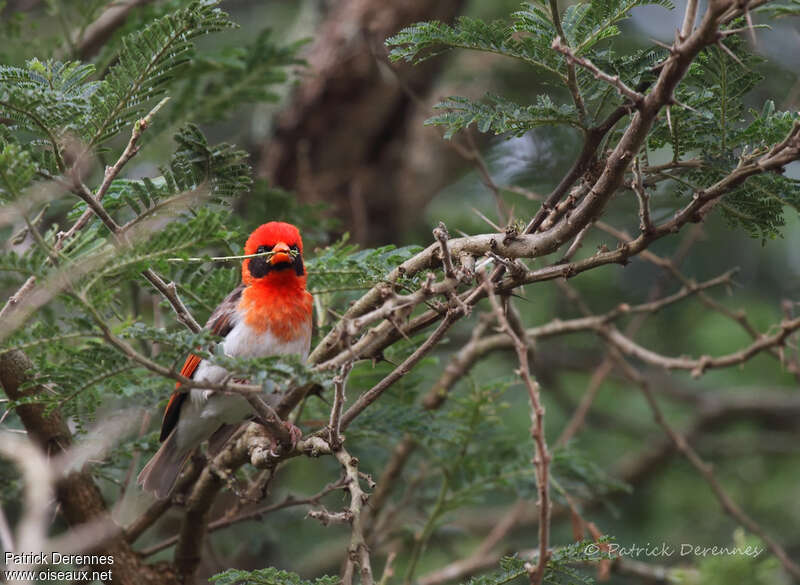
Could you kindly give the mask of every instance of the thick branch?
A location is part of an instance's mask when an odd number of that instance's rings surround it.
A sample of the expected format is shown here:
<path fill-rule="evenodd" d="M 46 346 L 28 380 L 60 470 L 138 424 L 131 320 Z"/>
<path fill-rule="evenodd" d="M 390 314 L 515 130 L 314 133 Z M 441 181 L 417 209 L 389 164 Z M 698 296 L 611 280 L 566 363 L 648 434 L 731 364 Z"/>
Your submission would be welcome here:
<path fill-rule="evenodd" d="M 344 448 L 340 447 L 332 453 L 342 466 L 345 474 L 345 483 L 350 494 L 349 519 L 351 526 L 351 536 L 345 568 L 342 580 L 342 585 L 352 585 L 354 569 L 358 568 L 361 585 L 374 585 L 368 546 L 364 535 L 362 513 L 369 496 L 361 488 L 358 467 L 358 460 L 350 455 Z"/>

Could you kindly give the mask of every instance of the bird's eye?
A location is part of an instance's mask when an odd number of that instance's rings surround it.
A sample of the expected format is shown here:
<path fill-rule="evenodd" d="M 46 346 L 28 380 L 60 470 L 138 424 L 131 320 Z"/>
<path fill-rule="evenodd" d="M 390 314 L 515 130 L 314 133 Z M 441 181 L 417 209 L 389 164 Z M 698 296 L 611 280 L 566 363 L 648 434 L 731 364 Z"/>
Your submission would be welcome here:
<path fill-rule="evenodd" d="M 271 250 L 273 248 L 264 245 L 257 247 L 256 253 L 259 254 L 267 252 Z"/>
<path fill-rule="evenodd" d="M 292 244 L 290 247 L 290 249 L 297 251 L 299 250 L 299 248 L 297 244 Z"/>

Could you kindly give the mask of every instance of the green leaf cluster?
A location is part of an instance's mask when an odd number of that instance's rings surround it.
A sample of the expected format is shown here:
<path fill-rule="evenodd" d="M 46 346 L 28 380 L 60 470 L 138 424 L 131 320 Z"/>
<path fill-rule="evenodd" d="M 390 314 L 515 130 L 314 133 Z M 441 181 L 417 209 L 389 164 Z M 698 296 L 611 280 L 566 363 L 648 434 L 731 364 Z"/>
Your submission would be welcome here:
<path fill-rule="evenodd" d="M 97 193 L 104 175 L 92 161 L 116 160 L 134 130 L 143 132 L 135 151 L 152 146 L 148 139 L 165 124 L 167 111 L 156 113 L 147 128 L 139 121 L 158 99 L 181 90 L 183 84 L 201 84 L 211 92 L 210 78 L 197 63 L 193 41 L 204 35 L 236 26 L 213 1 L 175 3 L 150 22 L 136 27 L 109 44 L 110 66 L 100 69 L 91 64 L 51 59 L 30 59 L 22 66 L 0 65 L 0 116 L 8 122 L 0 126 L 0 204 L 26 226 L 0 254 L 3 286 L 19 287 L 26 277 L 37 277 L 37 285 L 52 291 L 52 299 L 4 341 L 1 350 L 21 348 L 37 363 L 33 384 L 46 385 L 50 391 L 37 396 L 36 401 L 61 411 L 81 429 L 105 401 L 156 401 L 171 384 L 149 373 L 104 341 L 97 318 L 149 358 L 166 367 L 179 369 L 188 352 L 214 346 L 208 333 L 195 335 L 179 330 L 143 326 L 150 314 L 142 300 L 152 292 L 139 273 L 151 268 L 176 281 L 177 289 L 199 317 L 208 313 L 239 279 L 238 271 L 173 262 L 209 252 L 239 253 L 245 237 L 240 225 L 229 220 L 232 202 L 252 188 L 252 175 L 246 153 L 227 144 L 211 145 L 198 127 L 190 123 L 175 131 L 176 148 L 156 173 L 138 173 L 136 178 L 125 178 L 132 162 L 109 185 L 101 204 L 122 230 L 120 238 L 111 237 L 107 228 L 94 217 L 72 237 L 62 241 L 63 232 L 87 213 L 87 204 L 69 191 L 71 177 L 80 177 L 86 193 Z M 295 62 L 296 45 L 278 48 L 263 34 L 249 52 L 237 54 L 243 68 L 260 68 L 259 80 L 275 84 L 286 80 L 276 69 Z M 224 106 L 233 108 L 242 101 L 272 100 L 265 92 L 237 92 L 226 97 Z M 64 18 L 89 22 L 103 6 L 95 2 Z M 33 245 L 16 248 L 27 237 Z M 153 311 L 172 311 L 160 305 Z"/>
<path fill-rule="evenodd" d="M 213 122 L 227 118 L 243 105 L 248 104 L 277 102 L 281 96 L 275 91 L 288 81 L 287 67 L 304 63 L 295 56 L 306 41 L 299 41 L 286 46 L 276 45 L 272 40 L 273 32 L 269 29 L 264 29 L 251 45 L 243 47 L 226 47 L 217 55 L 199 54 L 192 62 L 183 76 L 184 81 L 172 105 L 174 115 L 198 122 Z"/>
<path fill-rule="evenodd" d="M 392 59 L 418 63 L 452 49 L 465 49 L 500 55 L 525 64 L 557 88 L 551 95 L 538 95 L 531 103 L 520 103 L 501 95 L 487 94 L 482 101 L 453 95 L 434 107 L 439 111 L 426 124 L 442 127 L 447 139 L 475 124 L 478 131 L 517 137 L 541 126 L 564 125 L 584 132 L 600 125 L 613 109 L 626 105 L 625 98 L 611 85 L 596 78 L 589 70 L 575 63 L 572 67 L 550 44 L 560 35 L 547 2 L 533 2 L 524 4 L 507 22 L 461 18 L 451 25 L 435 21 L 418 23 L 408 27 L 386 40 Z M 701 158 L 703 166 L 658 177 L 659 189 L 686 197 L 707 187 L 732 171 L 742 158 L 764 154 L 764 148 L 783 139 L 797 118 L 797 113 L 777 112 L 772 104 L 758 112 L 746 108 L 747 97 L 763 77 L 758 71 L 764 60 L 754 54 L 739 35 L 726 35 L 719 46 L 704 48 L 675 92 L 676 103 L 655 123 L 642 156 L 663 157 L 664 151 L 671 151 L 673 159 Z M 599 0 L 573 3 L 565 8 L 559 20 L 565 42 L 571 51 L 640 92 L 646 94 L 670 53 L 659 47 L 620 50 L 615 41 L 621 25 L 635 7 L 654 5 L 673 10 L 670 0 Z M 784 223 L 784 210 L 786 206 L 797 209 L 800 198 L 797 181 L 780 174 L 752 178 L 725 198 L 721 210 L 730 223 L 763 240 L 775 237 Z M 611 144 L 622 135 L 623 125 L 610 132 L 604 144 Z M 792 3 L 776 9 L 782 16 L 796 12 Z M 747 27 L 743 19 L 725 25 L 731 30 Z"/>
<path fill-rule="evenodd" d="M 487 94 L 485 102 L 476 102 L 463 97 L 454 96 L 436 104 L 435 109 L 445 111 L 426 120 L 427 125 L 445 127 L 444 139 L 450 139 L 457 132 L 475 124 L 478 130 L 483 133 L 490 132 L 515 136 L 521 136 L 530 130 L 539 126 L 562 124 L 580 128 L 578 114 L 574 106 L 566 104 L 558 106 L 546 95 L 538 95 L 536 105 L 522 106 L 500 96 Z"/>
<path fill-rule="evenodd" d="M 248 571 L 231 569 L 213 576 L 208 580 L 215 585 L 338 585 L 340 581 L 339 577 L 331 576 L 325 576 L 312 580 L 304 579 L 295 573 L 270 567 L 253 571 Z"/>
<path fill-rule="evenodd" d="M 374 286 L 392 269 L 423 249 L 418 246 L 397 247 L 389 245 L 376 248 L 359 250 L 357 245 L 348 243 L 349 238 L 346 234 L 341 240 L 319 251 L 306 264 L 309 277 L 309 290 L 315 294 L 320 294 L 341 291 L 362 290 Z"/>

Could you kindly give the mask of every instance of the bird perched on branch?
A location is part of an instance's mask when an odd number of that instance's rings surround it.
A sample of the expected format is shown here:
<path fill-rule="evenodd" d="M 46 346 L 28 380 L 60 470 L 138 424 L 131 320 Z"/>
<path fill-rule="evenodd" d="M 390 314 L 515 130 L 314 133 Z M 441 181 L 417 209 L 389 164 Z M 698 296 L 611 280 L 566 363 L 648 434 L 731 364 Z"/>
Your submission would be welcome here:
<path fill-rule="evenodd" d="M 306 274 L 302 258 L 302 241 L 296 226 L 281 222 L 270 222 L 260 226 L 250 236 L 245 245 L 245 255 L 266 254 L 242 261 L 242 281 L 212 313 L 205 327 L 223 338 L 222 347 L 228 356 L 248 358 L 287 354 L 299 354 L 304 360 L 309 353 L 312 328 L 312 296 L 306 289 Z M 249 403 L 241 395 L 197 388 L 182 392 L 178 382 L 164 413 L 160 438 L 162 445 L 139 474 L 138 481 L 144 489 L 163 499 L 169 495 L 183 466 L 195 448 L 215 433 L 222 425 L 240 422 L 253 413 Z M 193 380 L 220 383 L 230 375 L 225 369 L 190 353 L 181 371 L 182 375 Z"/>

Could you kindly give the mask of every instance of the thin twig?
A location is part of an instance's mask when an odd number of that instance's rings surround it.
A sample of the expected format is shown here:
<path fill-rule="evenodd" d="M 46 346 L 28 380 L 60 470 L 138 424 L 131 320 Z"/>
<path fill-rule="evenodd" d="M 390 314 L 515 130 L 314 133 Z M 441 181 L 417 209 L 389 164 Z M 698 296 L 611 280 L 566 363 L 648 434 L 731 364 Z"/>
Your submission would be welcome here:
<path fill-rule="evenodd" d="M 567 84 L 573 99 L 573 101 L 580 115 L 582 121 L 587 120 L 587 114 L 585 104 L 582 97 L 577 79 L 574 63 L 568 59 L 567 62 Z M 558 8 L 558 0 L 549 0 L 549 5 L 552 21 L 558 35 L 557 39 L 562 46 L 567 46 L 567 38 L 564 33 Z"/>
<path fill-rule="evenodd" d="M 331 409 L 329 424 L 329 435 L 328 442 L 332 450 L 338 449 L 341 445 L 343 441 L 341 434 L 341 421 L 342 411 L 345 400 L 345 388 L 348 375 L 352 367 L 352 362 L 347 362 L 341 366 L 339 373 L 333 378 L 334 388 L 334 400 Z"/>
<path fill-rule="evenodd" d="M 578 64 L 592 74 L 596 78 L 609 84 L 617 89 L 619 93 L 631 100 L 634 105 L 638 105 L 644 99 L 644 95 L 636 91 L 625 84 L 618 75 L 613 76 L 601 70 L 589 60 L 585 58 L 577 56 L 571 49 L 563 43 L 559 35 L 553 41 L 551 45 L 552 49 L 562 54 L 566 57 L 568 62 Z"/>
<path fill-rule="evenodd" d="M 699 377 L 708 369 L 729 367 L 742 364 L 758 353 L 784 344 L 787 338 L 794 332 L 800 330 L 800 318 L 781 321 L 778 325 L 779 331 L 771 335 L 763 335 L 752 344 L 736 352 L 718 357 L 703 356 L 697 359 L 682 357 L 671 357 L 662 355 L 640 346 L 613 327 L 598 326 L 597 332 L 624 354 L 634 357 L 654 366 L 670 369 L 680 369 L 690 371 L 693 377 Z"/>
<path fill-rule="evenodd" d="M 800 565 L 793 561 L 784 548 L 776 541 L 757 523 L 736 504 L 719 482 L 714 475 L 712 466 L 702 459 L 683 436 L 672 428 L 667 421 L 653 393 L 647 380 L 635 369 L 627 363 L 624 369 L 627 376 L 641 388 L 643 394 L 649 405 L 655 419 L 679 451 L 684 454 L 689 461 L 708 483 L 717 499 L 725 511 L 729 515 L 751 532 L 761 538 L 781 563 L 786 571 L 795 579 L 800 579 Z"/>
<path fill-rule="evenodd" d="M 230 516 L 226 515 L 209 523 L 207 529 L 209 533 L 243 522 L 256 519 L 260 520 L 265 516 L 273 512 L 291 507 L 317 504 L 322 497 L 333 491 L 339 489 L 343 486 L 342 482 L 334 482 L 312 496 L 305 498 L 299 498 L 290 494 L 280 501 Z M 176 534 L 152 546 L 142 550 L 141 554 L 146 557 L 173 546 L 178 540 L 179 536 Z"/>
<path fill-rule="evenodd" d="M 536 566 L 529 563 L 526 567 L 532 585 L 539 585 L 543 580 L 549 555 L 550 508 L 549 491 L 549 466 L 551 458 L 544 433 L 544 408 L 540 400 L 539 385 L 531 375 L 528 360 L 529 349 L 527 340 L 517 334 L 509 322 L 493 290 L 492 285 L 488 280 L 484 280 L 484 285 L 500 326 L 513 342 L 519 364 L 518 374 L 527 388 L 531 406 L 531 434 L 536 446 L 536 453 L 534 457 L 534 466 L 536 473 L 538 493 L 539 527 L 539 556 Z"/>
<path fill-rule="evenodd" d="M 650 205 L 650 196 L 647 192 L 643 184 L 639 163 L 639 157 L 636 157 L 633 162 L 632 169 L 633 179 L 631 182 L 631 187 L 636 195 L 639 202 L 640 229 L 642 233 L 647 234 L 653 231 L 653 223 L 651 218 Z"/>
<path fill-rule="evenodd" d="M 449 311 L 437 328 L 417 349 L 389 374 L 374 386 L 359 397 L 342 416 L 340 428 L 345 429 L 361 412 L 371 404 L 388 388 L 404 375 L 429 352 L 434 348 L 457 318 L 453 311 Z"/>

